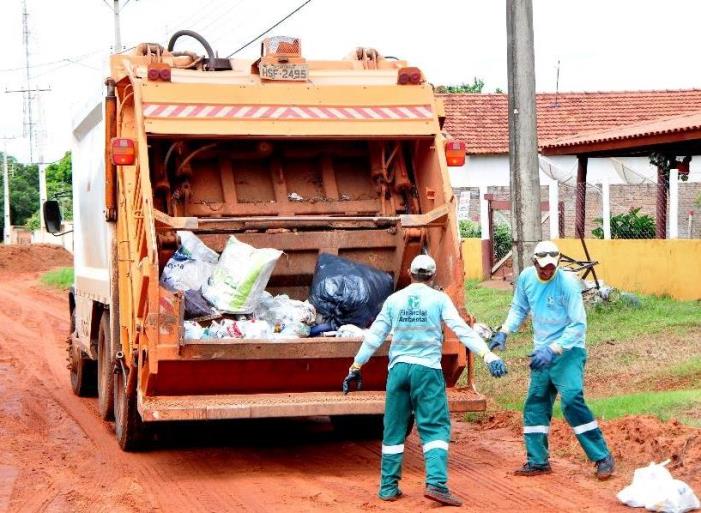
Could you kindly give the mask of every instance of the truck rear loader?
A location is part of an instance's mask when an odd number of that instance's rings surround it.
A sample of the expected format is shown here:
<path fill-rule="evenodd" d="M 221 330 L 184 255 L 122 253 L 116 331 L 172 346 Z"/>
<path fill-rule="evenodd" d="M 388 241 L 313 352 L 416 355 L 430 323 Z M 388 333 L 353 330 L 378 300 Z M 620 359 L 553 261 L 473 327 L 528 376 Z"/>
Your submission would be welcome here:
<path fill-rule="evenodd" d="M 387 342 L 363 368 L 364 390 L 344 396 L 339 385 L 360 345 L 361 338 L 314 337 L 280 341 L 243 339 L 185 340 L 183 295 L 159 284 L 164 265 L 178 247 L 177 230 L 191 230 L 211 248 L 221 253 L 230 234 L 253 246 L 284 250 L 266 290 L 306 300 L 319 253 L 326 252 L 390 272 L 396 290 L 409 284 L 408 263 L 421 252 L 434 256 L 438 266 L 436 284 L 447 292 L 464 315 L 464 278 L 453 196 L 446 165 L 460 165 L 466 156 L 463 144 L 447 140 L 441 132 L 443 109 L 420 70 L 370 49 L 358 49 L 341 61 L 313 61 L 304 59 L 298 38 L 266 38 L 258 60 L 219 59 L 200 35 L 183 30 L 172 37 L 167 47 L 143 43 L 129 53 L 112 55 L 105 96 L 77 120 L 73 130 L 75 283 L 69 295 L 72 332 L 69 341 L 71 385 L 77 395 L 97 393 L 101 417 L 115 422 L 117 440 L 125 451 L 143 445 L 150 426 L 170 421 L 315 416 L 329 416 L 337 422 L 382 418 L 387 362 Z M 452 333 L 446 333 L 442 363 L 452 412 L 484 410 L 486 401 L 474 389 L 472 356 Z M 207 51 L 205 56 L 173 50 L 180 36 L 196 37 Z M 47 226 L 59 227 L 55 205 L 45 204 Z M 467 367 L 467 385 L 457 389 L 456 383 Z"/>

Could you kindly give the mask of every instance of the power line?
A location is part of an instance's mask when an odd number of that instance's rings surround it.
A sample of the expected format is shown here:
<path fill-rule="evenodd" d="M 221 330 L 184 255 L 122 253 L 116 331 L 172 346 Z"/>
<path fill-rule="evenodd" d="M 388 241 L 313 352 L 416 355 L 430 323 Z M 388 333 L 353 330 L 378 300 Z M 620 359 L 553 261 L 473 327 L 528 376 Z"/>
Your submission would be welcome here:
<path fill-rule="evenodd" d="M 306 0 L 295 9 L 288 14 L 273 25 L 257 36 L 244 45 L 228 55 L 227 54 L 227 58 L 231 57 L 246 48 L 259 39 L 288 19 L 295 14 L 312 1 L 313 0 Z"/>
<path fill-rule="evenodd" d="M 198 29 L 198 32 L 202 33 L 209 29 L 227 21 L 226 18 L 231 12 L 242 4 L 244 0 L 240 0 L 232 4 L 229 8 L 224 11 L 218 16 L 216 17 L 207 24 Z"/>
<path fill-rule="evenodd" d="M 32 69 L 46 66 L 50 66 L 56 64 L 60 64 L 67 60 L 72 61 L 80 61 L 86 59 L 91 56 L 97 53 L 102 52 L 102 50 L 96 50 L 91 52 L 74 56 L 41 63 L 37 64 L 30 65 L 29 68 Z M 20 66 L 22 67 L 8 68 L 0 69 L 0 72 L 5 72 L 24 71 L 26 68 L 26 66 Z"/>

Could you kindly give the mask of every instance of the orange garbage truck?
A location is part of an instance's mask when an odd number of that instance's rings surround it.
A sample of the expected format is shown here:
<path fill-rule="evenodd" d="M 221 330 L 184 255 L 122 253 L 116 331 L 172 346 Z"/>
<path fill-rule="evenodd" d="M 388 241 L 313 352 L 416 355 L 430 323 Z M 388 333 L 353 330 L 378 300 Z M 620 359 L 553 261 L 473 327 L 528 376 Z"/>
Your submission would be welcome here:
<path fill-rule="evenodd" d="M 100 416 L 114 421 L 119 444 L 125 451 L 141 447 L 150 428 L 169 421 L 327 416 L 338 423 L 382 418 L 388 341 L 363 369 L 364 390 L 344 396 L 339 386 L 362 340 L 358 337 L 190 339 L 184 335 L 184 295 L 161 284 L 164 267 L 179 246 L 178 231 L 189 230 L 214 251 L 221 252 L 231 235 L 256 248 L 274 248 L 283 252 L 267 284 L 268 292 L 306 300 L 320 253 L 328 253 L 390 273 L 395 291 L 409 283 L 409 262 L 424 251 L 439 263 L 436 284 L 447 292 L 464 314 L 464 278 L 454 199 L 446 166 L 463 164 L 465 147 L 441 134 L 443 109 L 421 71 L 401 60 L 381 56 L 376 50 L 359 48 L 342 61 L 306 60 L 298 38 L 266 38 L 258 60 L 220 59 L 199 34 L 184 30 L 174 35 L 167 47 L 143 43 L 129 53 L 113 55 L 105 93 L 73 126 L 75 281 L 69 297 L 72 331 L 68 344 L 72 390 L 78 395 L 97 394 Z M 452 333 L 447 333 L 442 362 L 452 412 L 484 410 L 486 401 L 474 389 L 472 356 Z M 195 37 L 204 47 L 206 55 L 173 50 L 181 36 Z M 43 212 L 49 229 L 58 229 L 60 218 L 56 203 L 46 202 Z M 463 387 L 456 384 L 466 368 L 468 377 Z"/>

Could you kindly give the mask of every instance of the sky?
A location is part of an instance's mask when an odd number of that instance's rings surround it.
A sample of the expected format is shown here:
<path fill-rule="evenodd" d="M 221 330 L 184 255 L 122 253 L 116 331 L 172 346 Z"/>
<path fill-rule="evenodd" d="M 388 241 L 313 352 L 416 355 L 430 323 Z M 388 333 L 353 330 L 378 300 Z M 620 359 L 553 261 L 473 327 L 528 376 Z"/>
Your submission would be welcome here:
<path fill-rule="evenodd" d="M 694 0 L 533 0 L 537 91 L 555 91 L 559 63 L 559 91 L 585 91 L 701 88 L 701 66 L 697 65 L 698 24 L 701 19 L 701 2 Z M 381 54 L 396 56 L 420 67 L 431 83 L 441 85 L 471 82 L 474 76 L 485 81 L 485 92 L 507 89 L 505 0 L 314 0 L 269 34 L 301 37 L 304 56 L 310 59 L 340 59 L 357 46 L 376 47 Z M 51 89 L 37 94 L 41 146 L 38 154 L 47 163 L 58 159 L 70 148 L 72 120 L 85 104 L 100 95 L 107 72 L 107 56 L 113 48 L 113 0 L 26 0 L 30 34 L 30 83 L 33 88 Z M 166 44 L 170 35 L 178 29 L 191 29 L 201 33 L 222 56 L 228 55 L 295 9 L 304 0 L 122 0 L 121 29 L 123 46 L 128 48 L 146 40 Z M 22 31 L 22 0 L 0 0 L 0 47 L 4 56 L 0 61 L 0 137 L 19 137 L 8 142 L 9 152 L 25 162 L 29 160 L 29 143 L 23 132 L 22 95 L 3 91 L 26 88 Z M 202 52 L 194 40 L 182 37 L 176 48 Z M 258 41 L 236 56 L 257 58 Z"/>

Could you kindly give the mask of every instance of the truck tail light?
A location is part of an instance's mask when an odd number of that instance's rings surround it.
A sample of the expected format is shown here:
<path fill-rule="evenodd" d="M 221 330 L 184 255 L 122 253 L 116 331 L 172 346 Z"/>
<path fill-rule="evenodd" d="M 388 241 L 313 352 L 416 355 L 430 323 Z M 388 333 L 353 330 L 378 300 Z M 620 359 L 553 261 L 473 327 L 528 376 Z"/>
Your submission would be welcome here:
<path fill-rule="evenodd" d="M 113 138 L 111 141 L 111 153 L 112 163 L 115 165 L 133 165 L 136 157 L 136 150 L 134 142 L 132 139 L 124 138 Z"/>
<path fill-rule="evenodd" d="M 464 143 L 460 141 L 451 140 L 446 142 L 445 147 L 445 153 L 447 165 L 453 167 L 460 167 L 464 165 L 466 158 L 466 147 Z"/>
<path fill-rule="evenodd" d="M 160 63 L 148 65 L 147 76 L 149 81 L 164 81 L 171 82 L 171 68 L 166 64 Z"/>
<path fill-rule="evenodd" d="M 398 78 L 397 83 L 400 85 L 418 85 L 422 83 L 423 79 L 422 73 L 419 68 L 415 67 L 405 67 L 399 69 L 398 74 Z"/>

